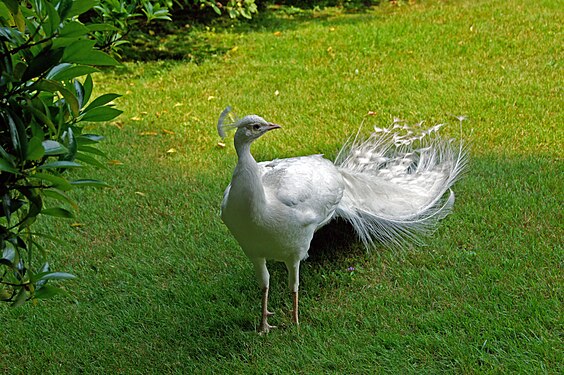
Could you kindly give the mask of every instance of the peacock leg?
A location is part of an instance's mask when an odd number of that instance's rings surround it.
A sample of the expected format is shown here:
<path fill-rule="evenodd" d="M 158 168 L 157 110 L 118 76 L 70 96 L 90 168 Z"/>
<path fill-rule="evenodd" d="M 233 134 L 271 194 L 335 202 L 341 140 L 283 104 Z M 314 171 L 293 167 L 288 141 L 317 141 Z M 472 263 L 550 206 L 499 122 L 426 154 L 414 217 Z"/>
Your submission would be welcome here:
<path fill-rule="evenodd" d="M 258 330 L 260 334 L 268 333 L 272 329 L 277 327 L 268 324 L 267 318 L 273 315 L 273 313 L 268 311 L 268 302 L 269 280 L 270 276 L 268 270 L 266 266 L 266 260 L 263 258 L 255 258 L 251 259 L 254 266 L 257 277 L 263 293 L 262 296 L 262 313 L 261 322 Z"/>
<path fill-rule="evenodd" d="M 262 305 L 262 314 L 261 323 L 259 327 L 259 333 L 262 334 L 268 333 L 270 330 L 276 328 L 276 326 L 273 326 L 269 325 L 267 320 L 269 316 L 271 316 L 275 314 L 271 312 L 269 312 L 267 307 L 268 303 L 268 292 L 269 288 L 267 287 L 263 288 Z"/>
<path fill-rule="evenodd" d="M 298 317 L 298 291 L 294 291 L 296 292 L 293 292 L 293 304 L 294 308 L 293 309 L 293 322 L 297 325 L 299 324 Z"/>
<path fill-rule="evenodd" d="M 293 321 L 297 326 L 299 324 L 298 315 L 298 299 L 299 277 L 299 268 L 300 262 L 296 261 L 294 262 L 287 262 L 286 266 L 288 270 L 288 276 L 289 286 L 292 291 L 293 299 L 293 309 L 292 313 Z"/>

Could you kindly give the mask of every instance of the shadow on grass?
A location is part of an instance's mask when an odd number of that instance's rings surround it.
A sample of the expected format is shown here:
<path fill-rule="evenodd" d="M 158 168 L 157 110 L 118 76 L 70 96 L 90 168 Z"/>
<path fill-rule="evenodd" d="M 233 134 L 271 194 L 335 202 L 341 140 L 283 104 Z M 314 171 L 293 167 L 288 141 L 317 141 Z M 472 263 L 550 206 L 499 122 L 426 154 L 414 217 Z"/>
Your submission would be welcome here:
<path fill-rule="evenodd" d="M 352 226 L 342 219 L 337 219 L 318 230 L 315 234 L 310 246 L 309 255 L 307 262 L 326 265 L 331 264 L 340 264 L 344 261 L 353 257 L 360 257 L 366 255 L 366 250 L 360 242 Z"/>
<path fill-rule="evenodd" d="M 186 61 L 199 64 L 211 58 L 224 55 L 234 46 L 218 45 L 217 41 L 210 41 L 202 31 L 207 30 L 217 30 L 221 32 L 241 34 L 257 32 L 273 33 L 294 30 L 309 23 L 325 23 L 332 26 L 352 23 L 363 22 L 370 16 L 369 12 L 370 8 L 362 7 L 347 10 L 338 8 L 332 8 L 321 11 L 303 10 L 296 8 L 281 7 L 261 12 L 251 20 L 239 20 L 219 19 L 214 21 L 208 26 L 201 24 L 193 24 L 189 19 L 178 19 L 169 23 L 160 23 L 146 30 L 137 30 L 132 32 L 129 37 L 130 44 L 124 46 L 122 52 L 123 60 L 128 61 L 142 61 L 173 60 Z M 358 15 L 358 17 L 335 17 L 344 13 Z"/>
<path fill-rule="evenodd" d="M 203 36 L 201 32 L 185 25 L 174 23 L 164 27 L 158 28 L 145 32 L 139 30 L 131 33 L 129 38 L 130 44 L 123 47 L 122 55 L 125 61 L 148 61 L 169 60 L 189 62 L 200 64 L 209 59 L 223 55 L 231 48 L 213 44 Z"/>
<path fill-rule="evenodd" d="M 321 10 L 301 9 L 290 7 L 276 7 L 268 11 L 260 13 L 250 21 L 244 22 L 237 22 L 230 29 L 237 33 L 268 32 L 286 31 L 295 30 L 310 23 L 321 23 L 333 26 L 347 24 L 362 22 L 372 17 L 370 11 L 377 6 L 368 7 L 360 6 L 361 7 L 347 8 L 332 7 Z M 352 15 L 356 17 L 338 17 L 344 15 Z"/>

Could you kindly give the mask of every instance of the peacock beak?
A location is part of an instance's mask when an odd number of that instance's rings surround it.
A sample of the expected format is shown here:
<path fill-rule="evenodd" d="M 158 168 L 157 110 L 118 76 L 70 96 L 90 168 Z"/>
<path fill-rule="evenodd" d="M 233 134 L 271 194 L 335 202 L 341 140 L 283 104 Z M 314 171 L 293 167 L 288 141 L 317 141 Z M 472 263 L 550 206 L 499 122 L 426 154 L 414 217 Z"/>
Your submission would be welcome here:
<path fill-rule="evenodd" d="M 266 127 L 267 132 L 268 131 L 276 129 L 278 129 L 282 128 L 281 126 L 273 123 L 269 123 Z"/>

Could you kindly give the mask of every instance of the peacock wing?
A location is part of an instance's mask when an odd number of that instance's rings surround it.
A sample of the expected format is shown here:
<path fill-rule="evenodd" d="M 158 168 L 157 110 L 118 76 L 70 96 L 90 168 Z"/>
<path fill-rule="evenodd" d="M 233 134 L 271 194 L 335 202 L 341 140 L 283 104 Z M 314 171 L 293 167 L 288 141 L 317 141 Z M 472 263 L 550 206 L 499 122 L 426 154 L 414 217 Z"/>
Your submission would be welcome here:
<path fill-rule="evenodd" d="M 321 154 L 301 157 L 274 160 L 269 162 L 258 163 L 263 172 L 262 180 L 265 191 L 270 197 L 285 206 L 307 214 L 310 219 L 318 225 L 322 225 L 331 218 L 343 195 L 344 187 L 344 182 L 340 173 L 331 161 L 324 159 Z"/>

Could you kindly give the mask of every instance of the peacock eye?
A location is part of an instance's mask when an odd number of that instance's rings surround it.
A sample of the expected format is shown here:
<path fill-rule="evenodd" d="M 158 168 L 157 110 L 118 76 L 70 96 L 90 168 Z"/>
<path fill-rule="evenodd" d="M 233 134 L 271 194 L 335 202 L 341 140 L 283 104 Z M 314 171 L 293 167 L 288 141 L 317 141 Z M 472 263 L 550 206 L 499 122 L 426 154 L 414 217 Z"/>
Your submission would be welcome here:
<path fill-rule="evenodd" d="M 256 124 L 252 126 L 253 130 L 257 131 L 261 129 L 261 126 L 257 124 Z"/>

